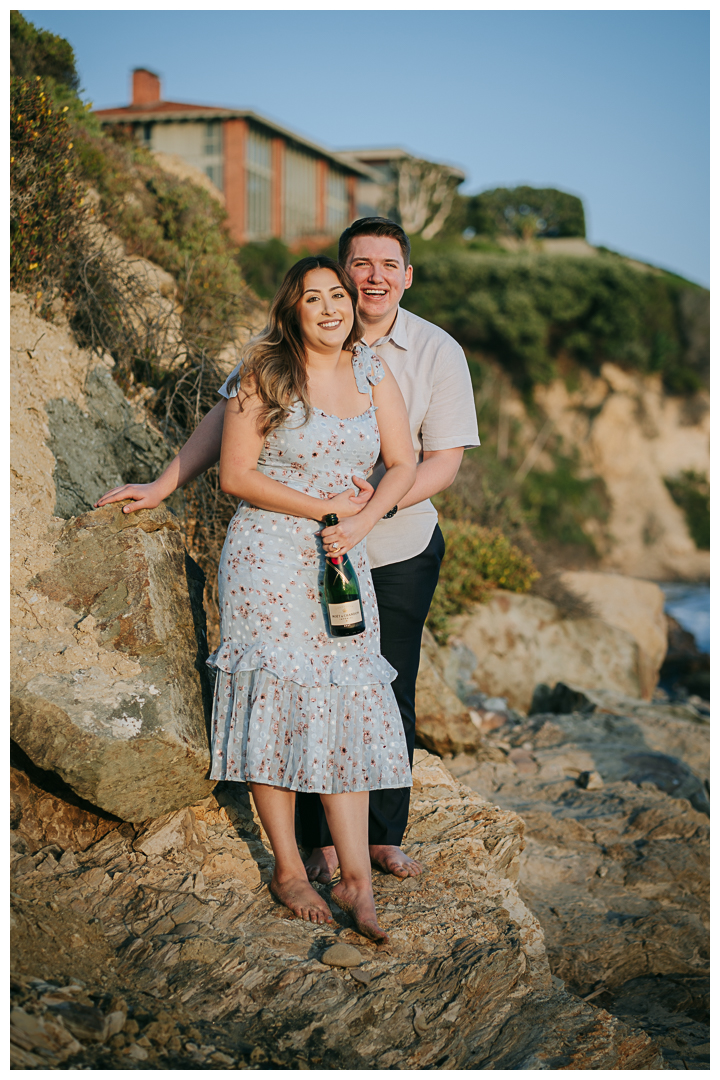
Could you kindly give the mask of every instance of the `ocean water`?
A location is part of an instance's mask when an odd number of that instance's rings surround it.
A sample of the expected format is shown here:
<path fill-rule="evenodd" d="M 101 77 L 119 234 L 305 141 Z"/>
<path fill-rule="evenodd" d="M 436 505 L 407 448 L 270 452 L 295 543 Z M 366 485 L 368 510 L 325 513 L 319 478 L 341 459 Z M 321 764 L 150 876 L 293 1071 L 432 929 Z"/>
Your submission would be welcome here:
<path fill-rule="evenodd" d="M 710 650 L 710 584 L 692 584 L 675 582 L 673 583 L 658 583 L 665 594 L 665 611 L 677 620 L 682 627 L 694 635 L 699 649 L 709 654 Z"/>

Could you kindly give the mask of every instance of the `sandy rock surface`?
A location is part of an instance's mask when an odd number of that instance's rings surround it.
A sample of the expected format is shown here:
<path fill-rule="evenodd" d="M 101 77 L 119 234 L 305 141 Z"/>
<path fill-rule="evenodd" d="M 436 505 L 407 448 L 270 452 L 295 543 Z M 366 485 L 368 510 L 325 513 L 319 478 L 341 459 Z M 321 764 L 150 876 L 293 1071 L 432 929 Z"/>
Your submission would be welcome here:
<path fill-rule="evenodd" d="M 506 698 L 511 707 L 524 712 L 529 708 L 535 686 L 539 683 L 553 684 L 559 681 L 571 681 L 590 688 L 610 688 L 629 696 L 642 696 L 642 666 L 638 643 L 631 634 L 598 618 L 567 619 L 549 600 L 531 595 L 522 595 L 498 590 L 484 603 L 475 605 L 465 614 L 453 616 L 449 623 L 450 637 L 447 646 L 440 649 L 436 663 L 446 681 L 458 696 L 470 706 L 474 704 L 473 691 Z"/>
<path fill-rule="evenodd" d="M 623 575 L 585 571 L 567 571 L 561 575 L 561 580 L 575 593 L 590 602 L 598 616 L 606 622 L 631 634 L 639 644 L 639 671 L 642 696 L 650 698 L 657 684 L 660 670 L 666 655 L 668 642 L 668 625 L 664 609 L 665 597 L 660 587 L 654 583 Z"/>
<path fill-rule="evenodd" d="M 708 993 L 709 859 L 706 779 L 708 774 L 708 726 L 697 719 L 679 717 L 677 708 L 611 695 L 594 710 L 567 714 L 542 713 L 512 722 L 492 733 L 493 744 L 505 752 L 505 761 L 478 760 L 478 756 L 460 755 L 448 764 L 454 775 L 482 796 L 518 813 L 526 824 L 526 846 L 520 858 L 518 890 L 543 925 L 551 971 L 576 993 L 643 1027 L 661 1046 L 669 1068 L 708 1068 Z M 594 773 L 600 782 L 581 786 Z"/>
<path fill-rule="evenodd" d="M 353 931 L 349 918 L 331 904 L 336 922 L 319 928 L 295 919 L 268 892 L 272 861 L 247 798 L 233 785 L 219 785 L 214 795 L 186 810 L 186 817 L 140 833 L 125 823 L 64 865 L 48 850 L 29 857 L 14 850 L 13 903 L 15 1032 L 16 1060 L 43 1059 L 37 1027 L 52 1024 L 79 1041 L 82 1049 L 52 1044 L 45 1059 L 68 1067 L 125 1068 L 241 1067 L 380 1068 L 662 1068 L 662 1057 L 646 1035 L 563 990 L 549 971 L 540 927 L 513 884 L 523 845 L 523 822 L 459 784 L 437 758 L 418 752 L 407 849 L 426 866 L 422 877 L 403 881 L 377 873 L 374 880 L 380 920 L 391 933 L 391 945 L 376 947 Z M 352 944 L 363 960 L 352 972 L 321 963 L 328 947 Z M 145 855 L 149 835 L 164 830 L 165 841 Z M 74 948 L 72 935 L 87 935 L 87 947 Z"/>

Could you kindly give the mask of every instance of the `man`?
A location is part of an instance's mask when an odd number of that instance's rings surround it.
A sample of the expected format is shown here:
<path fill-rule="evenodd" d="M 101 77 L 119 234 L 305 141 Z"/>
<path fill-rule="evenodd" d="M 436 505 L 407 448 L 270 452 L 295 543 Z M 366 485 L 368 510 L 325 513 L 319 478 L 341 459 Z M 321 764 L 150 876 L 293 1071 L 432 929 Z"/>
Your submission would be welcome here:
<path fill-rule="evenodd" d="M 358 311 L 365 327 L 365 340 L 389 367 L 398 382 L 406 403 L 418 464 L 416 481 L 393 514 L 377 524 L 366 540 L 380 616 L 381 652 L 399 673 L 392 685 L 403 721 L 411 762 L 415 738 L 415 691 L 423 627 L 438 579 L 445 546 L 430 497 L 453 484 L 465 449 L 479 445 L 473 391 L 465 357 L 459 345 L 441 329 L 399 307 L 404 291 L 411 286 L 410 241 L 400 226 L 387 219 L 375 217 L 356 220 L 340 237 L 338 257 L 359 289 Z M 177 488 L 202 473 L 219 459 L 226 398 L 212 409 L 159 479 L 150 485 L 128 485 L 107 493 L 96 505 L 127 499 L 135 499 L 124 511 L 156 506 Z M 370 792 L 369 845 L 371 859 L 386 872 L 402 878 L 419 874 L 423 868 L 400 849 L 408 817 L 410 788 Z M 338 864 L 318 795 L 298 794 L 298 806 L 304 847 L 313 848 L 306 866 L 309 880 L 329 881 Z M 383 467 L 379 465 L 369 482 L 377 484 Z"/>

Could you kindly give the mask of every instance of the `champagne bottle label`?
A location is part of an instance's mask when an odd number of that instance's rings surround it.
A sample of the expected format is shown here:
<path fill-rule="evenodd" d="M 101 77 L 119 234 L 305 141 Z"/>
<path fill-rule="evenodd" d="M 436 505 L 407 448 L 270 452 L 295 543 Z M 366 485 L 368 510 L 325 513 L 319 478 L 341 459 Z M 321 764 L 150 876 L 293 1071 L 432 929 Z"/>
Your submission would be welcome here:
<path fill-rule="evenodd" d="M 336 626 L 351 626 L 361 621 L 362 617 L 359 599 L 347 602 L 336 604 L 332 603 L 328 603 L 328 612 L 331 625 Z"/>

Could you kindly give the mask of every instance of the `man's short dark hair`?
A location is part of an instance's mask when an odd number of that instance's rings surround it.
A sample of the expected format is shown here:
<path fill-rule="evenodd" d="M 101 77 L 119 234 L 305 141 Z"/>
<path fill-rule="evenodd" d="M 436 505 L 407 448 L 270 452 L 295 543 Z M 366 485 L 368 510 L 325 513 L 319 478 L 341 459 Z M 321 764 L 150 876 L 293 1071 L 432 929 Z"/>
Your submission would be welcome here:
<path fill-rule="evenodd" d="M 366 236 L 389 237 L 396 240 L 400 246 L 405 267 L 409 266 L 411 246 L 409 238 L 400 225 L 389 219 L 381 217 L 365 217 L 356 220 L 341 234 L 338 244 L 338 260 L 344 267 L 348 259 L 352 242 L 357 237 Z"/>

